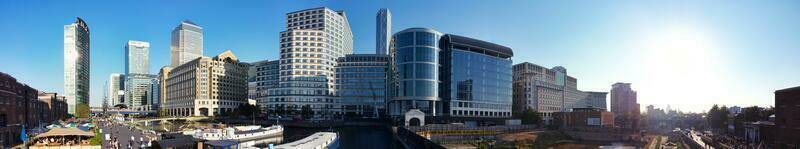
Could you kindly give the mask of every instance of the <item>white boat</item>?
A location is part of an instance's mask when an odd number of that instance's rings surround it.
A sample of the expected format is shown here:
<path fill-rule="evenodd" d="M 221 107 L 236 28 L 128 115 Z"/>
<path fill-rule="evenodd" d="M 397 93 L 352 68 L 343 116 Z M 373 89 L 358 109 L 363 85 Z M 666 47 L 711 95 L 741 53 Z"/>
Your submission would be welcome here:
<path fill-rule="evenodd" d="M 335 149 L 339 148 L 339 138 L 337 133 L 331 132 L 317 132 L 305 138 L 296 141 L 275 146 L 275 149 Z"/>
<path fill-rule="evenodd" d="M 268 127 L 263 127 L 256 125 L 252 125 L 250 126 L 245 126 L 229 127 L 222 129 L 200 129 L 184 132 L 184 134 L 193 135 L 194 138 L 206 140 L 229 140 L 246 141 L 265 138 L 278 136 L 282 136 L 284 128 L 279 125 L 275 125 Z"/>

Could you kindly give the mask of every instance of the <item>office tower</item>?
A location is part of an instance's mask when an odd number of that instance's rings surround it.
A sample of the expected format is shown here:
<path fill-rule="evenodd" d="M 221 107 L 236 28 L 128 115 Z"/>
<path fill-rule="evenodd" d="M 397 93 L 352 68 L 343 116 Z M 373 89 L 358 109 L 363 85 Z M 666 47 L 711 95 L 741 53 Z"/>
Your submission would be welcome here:
<path fill-rule="evenodd" d="M 393 35 L 392 41 L 393 47 L 389 54 L 392 55 L 393 85 L 393 98 L 386 103 L 389 107 L 389 115 L 395 117 L 401 116 L 411 109 L 417 109 L 429 116 L 438 116 L 441 112 L 442 107 L 440 98 L 438 94 L 439 82 L 439 54 L 441 50 L 438 46 L 442 33 L 429 28 L 411 28 L 399 32 Z"/>
<path fill-rule="evenodd" d="M 384 55 L 388 54 L 389 50 L 389 44 L 391 40 L 391 13 L 388 8 L 383 8 L 378 11 L 376 18 L 376 54 L 384 54 Z"/>
<path fill-rule="evenodd" d="M 88 117 L 89 113 L 90 71 L 90 34 L 88 26 L 86 22 L 80 18 L 77 18 L 76 22 L 64 26 L 64 88 L 65 98 L 67 98 L 68 108 L 68 112 L 78 117 Z"/>
<path fill-rule="evenodd" d="M 249 89 L 249 95 L 251 99 L 255 99 L 257 101 L 257 105 L 261 108 L 263 112 L 267 112 L 269 110 L 266 106 L 266 102 L 269 95 L 268 89 L 272 89 L 278 87 L 279 69 L 279 60 L 261 60 L 263 61 L 258 61 L 251 64 L 248 74 L 249 78 L 249 82 L 248 86 L 252 85 L 252 89 Z"/>
<path fill-rule="evenodd" d="M 108 93 L 108 97 L 111 102 L 111 106 L 113 106 L 119 104 L 123 104 L 125 103 L 124 96 L 125 79 L 125 75 L 116 73 L 112 73 L 109 78 L 109 82 L 108 89 L 109 89 Z"/>
<path fill-rule="evenodd" d="M 165 91 L 160 93 L 166 96 L 163 103 L 160 105 L 165 115 L 174 116 L 216 116 L 222 114 L 233 112 L 235 108 L 242 104 L 247 104 L 247 80 L 248 64 L 242 63 L 228 50 L 214 57 L 207 57 L 203 56 L 173 68 L 166 73 L 162 68 L 162 74 L 167 74 L 168 76 L 165 81 Z"/>
<path fill-rule="evenodd" d="M 287 21 L 287 30 L 280 33 L 280 60 L 279 87 L 272 89 L 268 89 L 269 96 L 264 106 L 271 110 L 288 109 L 287 111 L 300 111 L 302 107 L 308 105 L 315 114 L 316 118 L 331 118 L 339 113 L 333 94 L 335 90 L 334 66 L 336 66 L 336 59 L 352 53 L 353 37 L 344 11 L 336 11 L 323 7 L 290 12 L 286 15 Z M 286 113 L 277 112 L 284 116 Z"/>
<path fill-rule="evenodd" d="M 203 56 L 203 28 L 188 20 L 186 20 L 181 22 L 181 24 L 175 28 L 172 32 L 170 51 L 170 66 L 174 67 Z"/>
<path fill-rule="evenodd" d="M 153 102 L 152 81 L 153 79 L 157 79 L 155 75 L 133 73 L 126 75 L 125 86 L 125 91 L 124 95 L 125 103 L 129 109 L 137 111 L 147 111 L 154 110 L 151 103 Z"/>
<path fill-rule="evenodd" d="M 637 95 L 636 91 L 632 90 L 630 83 L 614 83 L 610 92 L 611 102 L 611 112 L 613 112 L 617 120 L 617 124 L 624 128 L 634 128 L 638 125 L 638 121 L 640 113 L 640 106 L 637 101 Z"/>
<path fill-rule="evenodd" d="M 124 87 L 125 92 L 124 96 L 125 102 L 129 109 L 140 111 L 148 111 L 153 110 L 152 103 L 153 101 L 152 82 L 157 76 L 149 74 L 149 48 L 150 46 L 148 42 L 138 41 L 131 41 L 133 40 L 127 42 L 125 49 L 126 53 L 125 60 L 125 73 L 126 71 Z"/>
<path fill-rule="evenodd" d="M 383 54 L 350 54 L 346 56 L 338 58 L 337 66 L 335 67 L 336 75 L 336 94 L 345 116 L 362 118 L 365 117 L 379 118 L 384 116 L 386 111 L 385 105 L 387 94 L 390 56 Z"/>
<path fill-rule="evenodd" d="M 428 28 L 411 28 L 393 34 L 390 53 L 392 57 L 391 69 L 393 73 L 392 83 L 390 92 L 391 98 L 387 103 L 389 110 L 389 115 L 396 119 L 412 110 L 418 110 L 434 121 L 443 122 L 458 122 L 473 126 L 491 123 L 502 123 L 503 118 L 510 118 L 512 110 L 512 59 L 513 53 L 510 48 L 497 44 L 462 36 L 450 34 L 444 34 Z"/>
<path fill-rule="evenodd" d="M 605 92 L 585 92 L 577 89 L 577 79 L 567 74 L 566 68 L 559 66 L 554 67 L 550 69 L 534 64 L 527 62 L 523 62 L 513 66 L 513 99 L 514 97 L 513 112 L 519 114 L 528 109 L 541 113 L 545 124 L 549 124 L 553 119 L 552 114 L 555 112 L 567 112 L 577 108 L 598 108 L 605 111 Z"/>
<path fill-rule="evenodd" d="M 502 118 L 510 118 L 512 114 L 512 59 L 513 53 L 512 49 L 501 45 L 480 40 L 452 34 L 445 34 L 438 44 L 443 52 L 438 58 L 441 65 L 440 72 L 440 78 L 439 95 L 443 102 L 443 113 L 452 117 L 496 119 L 497 122 L 502 122 Z M 418 47 L 414 49 L 416 61 L 431 59 L 436 57 L 420 56 L 418 52 L 423 52 L 427 55 L 435 50 L 423 47 Z M 431 36 L 417 33 L 417 44 L 430 41 L 418 40 L 422 37 L 426 37 Z M 468 120 L 463 123 L 470 125 L 475 125 L 476 120 Z"/>
<path fill-rule="evenodd" d="M 149 46 L 150 48 L 149 42 L 135 41 L 129 40 L 125 47 L 125 74 L 149 74 Z"/>

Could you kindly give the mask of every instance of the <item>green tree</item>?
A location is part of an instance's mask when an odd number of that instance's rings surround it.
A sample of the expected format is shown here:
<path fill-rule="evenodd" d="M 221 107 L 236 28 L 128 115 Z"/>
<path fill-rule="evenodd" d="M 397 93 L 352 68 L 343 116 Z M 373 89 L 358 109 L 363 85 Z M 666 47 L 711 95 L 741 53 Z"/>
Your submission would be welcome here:
<path fill-rule="evenodd" d="M 79 118 L 88 118 L 91 113 L 89 105 L 84 103 L 79 103 L 81 104 L 77 104 L 76 109 L 76 117 Z"/>
<path fill-rule="evenodd" d="M 530 109 L 526 109 L 526 110 L 522 112 L 518 118 L 521 119 L 522 123 L 525 124 L 540 124 L 542 120 L 541 113 L 538 112 Z"/>

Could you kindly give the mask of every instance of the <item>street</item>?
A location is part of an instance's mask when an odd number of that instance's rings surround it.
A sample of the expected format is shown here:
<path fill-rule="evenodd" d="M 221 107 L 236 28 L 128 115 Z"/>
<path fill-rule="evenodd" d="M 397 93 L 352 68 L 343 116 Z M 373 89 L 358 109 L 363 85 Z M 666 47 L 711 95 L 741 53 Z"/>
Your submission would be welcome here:
<path fill-rule="evenodd" d="M 128 146 L 130 143 L 132 148 L 140 148 L 141 144 L 150 145 L 148 142 L 151 140 L 158 140 L 159 137 L 155 134 L 149 133 L 144 133 L 143 131 L 136 129 L 131 130 L 130 126 L 119 123 L 108 122 L 110 123 L 104 123 L 100 126 L 103 131 L 103 140 L 102 142 L 103 148 L 114 148 L 113 141 L 116 137 L 116 143 L 120 149 L 128 149 Z M 107 138 L 107 133 L 111 137 Z M 131 138 L 135 139 L 132 142 Z"/>

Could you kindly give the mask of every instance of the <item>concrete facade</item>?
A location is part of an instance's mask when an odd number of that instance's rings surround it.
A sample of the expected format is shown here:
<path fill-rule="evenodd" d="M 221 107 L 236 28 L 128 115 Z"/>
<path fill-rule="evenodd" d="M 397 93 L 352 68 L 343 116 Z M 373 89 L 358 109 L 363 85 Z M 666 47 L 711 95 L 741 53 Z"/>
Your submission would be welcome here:
<path fill-rule="evenodd" d="M 240 62 L 229 50 L 221 54 L 214 57 L 201 57 L 173 68 L 166 73 L 167 77 L 164 84 L 165 88 L 161 94 L 165 95 L 161 106 L 165 115 L 174 116 L 214 116 L 231 112 L 241 104 L 247 104 L 247 77 L 248 65 Z"/>

